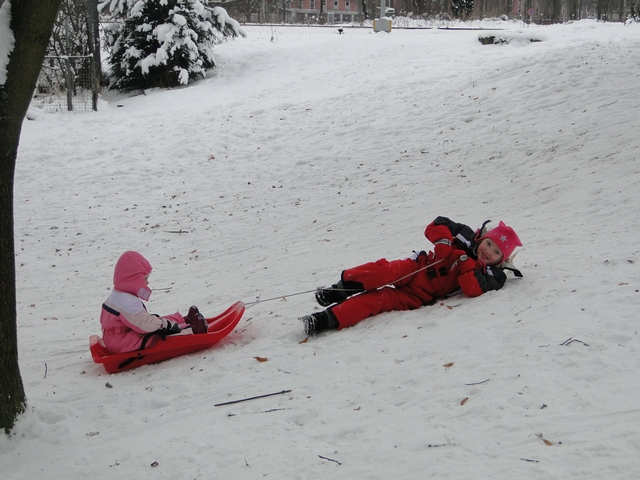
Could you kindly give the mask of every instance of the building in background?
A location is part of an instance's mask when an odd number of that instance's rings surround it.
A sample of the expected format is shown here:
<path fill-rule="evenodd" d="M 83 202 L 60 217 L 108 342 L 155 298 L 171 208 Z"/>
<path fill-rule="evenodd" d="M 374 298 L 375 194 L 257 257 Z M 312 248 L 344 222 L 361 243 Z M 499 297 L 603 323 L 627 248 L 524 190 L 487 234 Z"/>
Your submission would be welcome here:
<path fill-rule="evenodd" d="M 363 0 L 207 0 L 208 6 L 223 6 L 231 16 L 242 23 L 295 23 L 299 24 L 320 23 L 328 23 L 332 24 L 360 22 L 364 19 Z M 369 19 L 377 15 L 379 9 L 374 6 L 380 4 L 380 0 L 365 0 L 368 6 L 368 13 Z M 392 8 L 396 0 L 385 0 L 388 7 Z M 372 8 L 376 11 L 371 12 Z"/>
<path fill-rule="evenodd" d="M 327 22 L 332 24 L 343 23 L 360 22 L 362 18 L 360 0 L 325 0 L 326 6 L 324 11 L 326 14 Z M 291 22 L 296 23 L 315 23 L 319 21 L 320 9 L 320 4 L 321 0 L 288 0 Z"/>
<path fill-rule="evenodd" d="M 381 0 L 205 0 L 209 6 L 223 6 L 233 18 L 242 23 L 291 23 L 302 24 L 325 23 L 333 24 L 350 23 L 360 23 L 366 18 L 371 19 L 379 17 Z M 535 23 L 555 23 L 587 18 L 592 18 L 611 21 L 623 21 L 630 17 L 640 16 L 640 0 L 474 0 L 474 6 L 469 19 L 507 17 Z M 384 0 L 388 16 L 407 16 L 415 18 L 446 20 L 451 18 L 451 0 Z"/>

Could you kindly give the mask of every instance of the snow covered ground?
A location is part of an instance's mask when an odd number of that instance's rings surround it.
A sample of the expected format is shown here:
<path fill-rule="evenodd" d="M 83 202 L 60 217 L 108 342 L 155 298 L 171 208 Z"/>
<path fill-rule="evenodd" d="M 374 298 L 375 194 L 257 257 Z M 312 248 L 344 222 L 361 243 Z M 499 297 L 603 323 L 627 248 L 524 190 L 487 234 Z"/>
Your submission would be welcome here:
<path fill-rule="evenodd" d="M 535 28 L 508 23 L 508 39 L 535 37 L 544 41 L 483 46 L 476 31 L 396 30 L 387 35 L 356 28 L 338 36 L 334 29 L 247 27 L 248 38 L 217 47 L 218 69 L 211 77 L 188 88 L 106 99 L 98 113 L 48 114 L 33 110 L 24 125 L 16 171 L 15 193 L 20 365 L 30 405 L 11 438 L 0 437 L 0 470 L 4 479 L 319 479 L 323 478 L 554 479 L 630 479 L 640 477 L 639 291 L 640 109 L 640 26 L 587 22 Z M 262 303 L 248 309 L 235 332 L 215 349 L 111 376 L 90 361 L 88 336 L 99 332 L 99 306 L 110 290 L 113 264 L 123 250 L 137 249 L 153 263 L 152 287 L 169 289 L 155 292 L 148 306 L 153 313 L 184 312 L 192 302 L 211 315 L 237 300 L 250 301 L 299 292 L 334 282 L 343 268 L 382 257 L 399 258 L 429 246 L 423 236 L 424 226 L 439 214 L 476 226 L 488 218 L 513 224 L 525 245 L 515 261 L 526 276 L 475 300 L 458 296 L 416 311 L 390 313 L 306 341 L 297 317 L 317 309 L 311 293 Z M 223 407 L 214 403 L 285 390 L 291 393 Z"/>

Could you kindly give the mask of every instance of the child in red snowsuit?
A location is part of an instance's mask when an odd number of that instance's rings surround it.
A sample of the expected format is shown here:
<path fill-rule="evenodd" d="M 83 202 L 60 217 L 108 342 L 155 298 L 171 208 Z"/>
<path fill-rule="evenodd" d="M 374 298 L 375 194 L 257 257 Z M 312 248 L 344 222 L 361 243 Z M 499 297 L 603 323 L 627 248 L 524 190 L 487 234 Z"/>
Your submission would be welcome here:
<path fill-rule="evenodd" d="M 475 233 L 469 226 L 455 222 L 446 217 L 438 217 L 425 228 L 425 237 L 434 244 L 434 252 L 421 251 L 406 259 L 390 261 L 382 259 L 342 271 L 341 280 L 329 288 L 321 288 L 316 291 L 316 299 L 321 306 L 334 305 L 324 311 L 301 317 L 307 335 L 313 335 L 325 330 L 349 327 L 370 316 L 393 310 L 408 310 L 435 303 L 437 299 L 442 298 L 459 289 L 469 297 L 479 296 L 487 291 L 501 289 L 506 279 L 505 265 L 515 248 L 522 245 L 514 230 L 502 222 L 492 230 L 485 231 L 486 223 Z M 510 268 L 517 276 L 521 276 L 520 271 Z"/>

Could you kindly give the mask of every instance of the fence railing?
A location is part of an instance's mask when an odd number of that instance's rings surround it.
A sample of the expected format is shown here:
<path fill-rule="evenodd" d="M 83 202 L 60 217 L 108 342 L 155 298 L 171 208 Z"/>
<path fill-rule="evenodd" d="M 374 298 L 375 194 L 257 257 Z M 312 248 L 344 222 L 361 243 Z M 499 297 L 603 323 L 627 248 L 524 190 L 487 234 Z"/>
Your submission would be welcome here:
<path fill-rule="evenodd" d="M 99 82 L 95 82 L 95 73 L 93 55 L 55 56 L 50 56 L 45 57 L 37 83 L 33 101 L 38 106 L 48 111 L 60 111 L 65 109 L 69 111 L 78 110 L 82 111 L 97 110 L 97 103 Z"/>

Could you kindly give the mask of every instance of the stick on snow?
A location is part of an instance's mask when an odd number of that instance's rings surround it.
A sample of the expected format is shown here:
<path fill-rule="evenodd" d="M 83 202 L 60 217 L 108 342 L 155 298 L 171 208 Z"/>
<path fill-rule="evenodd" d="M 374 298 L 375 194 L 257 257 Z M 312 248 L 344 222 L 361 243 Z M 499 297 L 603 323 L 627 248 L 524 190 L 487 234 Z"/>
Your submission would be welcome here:
<path fill-rule="evenodd" d="M 327 457 L 320 455 L 317 456 L 320 458 L 329 461 L 334 462 L 339 465 L 342 465 L 342 463 L 337 460 Z"/>
<path fill-rule="evenodd" d="M 284 394 L 291 392 L 293 390 L 283 390 L 279 392 L 278 392 L 261 395 L 246 398 L 225 402 L 219 403 L 214 405 L 215 407 L 233 404 L 251 400 L 277 395 Z"/>
<path fill-rule="evenodd" d="M 464 385 L 468 386 L 477 385 L 485 383 L 489 381 L 489 379 L 487 379 L 480 381 L 471 383 L 467 383 Z"/>
<path fill-rule="evenodd" d="M 560 345 L 565 346 L 567 346 L 574 342 L 577 342 L 582 344 L 585 346 L 589 347 L 590 345 L 578 339 L 571 337 L 569 337 L 569 338 L 561 343 L 560 344 Z"/>

